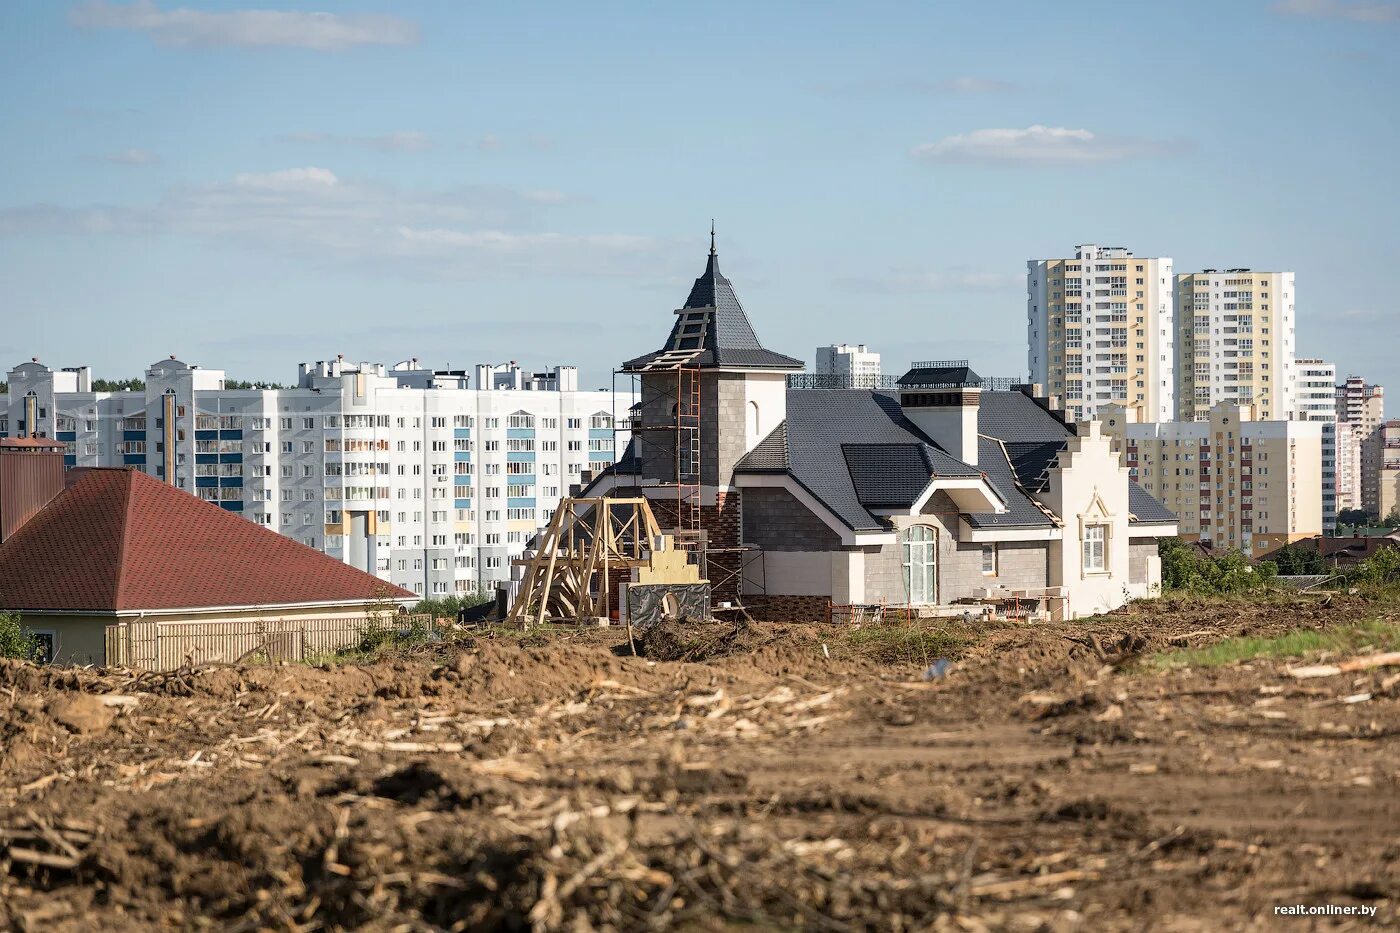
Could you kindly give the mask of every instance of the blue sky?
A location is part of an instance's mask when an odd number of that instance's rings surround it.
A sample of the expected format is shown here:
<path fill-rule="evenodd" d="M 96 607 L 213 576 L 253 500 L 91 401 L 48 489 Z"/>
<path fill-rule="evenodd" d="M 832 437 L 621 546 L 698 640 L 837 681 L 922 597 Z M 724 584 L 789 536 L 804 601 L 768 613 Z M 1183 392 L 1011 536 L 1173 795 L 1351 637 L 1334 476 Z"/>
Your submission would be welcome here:
<path fill-rule="evenodd" d="M 985 374 L 1025 373 L 1024 262 L 1095 241 L 1174 258 L 1178 271 L 1237 266 L 1297 271 L 1300 354 L 1333 358 L 1342 370 L 1400 386 L 1395 270 L 1400 3 L 1368 0 L 1148 4 L 938 3 L 537 3 L 232 0 L 218 3 L 6 1 L 0 21 L 0 363 L 91 364 L 99 376 L 132 376 L 168 353 L 239 377 L 291 381 L 299 360 L 420 358 L 435 366 L 518 359 L 531 366 L 578 362 L 588 385 L 606 385 L 610 367 L 659 343 L 704 261 L 710 217 L 717 218 L 721 258 L 765 345 L 810 360 L 819 343 L 871 343 L 895 373 L 912 358 L 968 357 Z"/>

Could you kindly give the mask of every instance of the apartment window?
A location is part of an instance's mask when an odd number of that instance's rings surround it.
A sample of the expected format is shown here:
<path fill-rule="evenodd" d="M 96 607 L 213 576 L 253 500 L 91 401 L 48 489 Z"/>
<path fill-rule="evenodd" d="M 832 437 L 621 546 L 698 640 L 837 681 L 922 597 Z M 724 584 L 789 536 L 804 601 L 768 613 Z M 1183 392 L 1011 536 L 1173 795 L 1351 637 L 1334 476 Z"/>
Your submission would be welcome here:
<path fill-rule="evenodd" d="M 996 575 L 998 571 L 997 561 L 998 555 L 996 544 L 984 544 L 981 549 L 981 567 L 983 575 Z"/>
<path fill-rule="evenodd" d="M 1084 527 L 1083 544 L 1083 569 L 1085 573 L 1102 573 L 1107 572 L 1107 556 L 1106 547 L 1108 534 L 1106 524 L 1091 524 Z"/>
<path fill-rule="evenodd" d="M 314 418 L 307 417 L 302 419 L 303 423 L 303 429 L 310 430 L 314 429 L 315 425 Z"/>

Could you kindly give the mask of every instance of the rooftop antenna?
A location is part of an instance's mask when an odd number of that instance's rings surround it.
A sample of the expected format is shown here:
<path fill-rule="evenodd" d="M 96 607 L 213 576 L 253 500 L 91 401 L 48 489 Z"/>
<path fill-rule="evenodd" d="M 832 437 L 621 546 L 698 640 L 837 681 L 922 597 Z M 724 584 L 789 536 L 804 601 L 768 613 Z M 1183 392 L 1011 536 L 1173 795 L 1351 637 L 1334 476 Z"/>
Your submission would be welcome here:
<path fill-rule="evenodd" d="M 711 231 L 710 232 L 711 239 L 710 256 L 716 256 L 715 235 L 715 223 L 712 217 Z"/>

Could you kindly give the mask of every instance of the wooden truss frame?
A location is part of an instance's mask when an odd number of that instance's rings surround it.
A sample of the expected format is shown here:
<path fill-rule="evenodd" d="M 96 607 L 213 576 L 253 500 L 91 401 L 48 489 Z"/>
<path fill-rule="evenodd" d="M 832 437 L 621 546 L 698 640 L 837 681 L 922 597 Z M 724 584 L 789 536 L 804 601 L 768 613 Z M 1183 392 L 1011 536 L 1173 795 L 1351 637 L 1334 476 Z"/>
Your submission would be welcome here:
<path fill-rule="evenodd" d="M 632 568 L 648 563 L 653 540 L 662 534 L 646 498 L 577 497 L 562 499 L 532 556 L 514 559 L 513 564 L 525 567 L 525 574 L 507 619 L 522 625 L 541 624 L 547 621 L 565 621 L 583 625 L 593 618 L 607 618 L 612 600 L 613 570 Z"/>

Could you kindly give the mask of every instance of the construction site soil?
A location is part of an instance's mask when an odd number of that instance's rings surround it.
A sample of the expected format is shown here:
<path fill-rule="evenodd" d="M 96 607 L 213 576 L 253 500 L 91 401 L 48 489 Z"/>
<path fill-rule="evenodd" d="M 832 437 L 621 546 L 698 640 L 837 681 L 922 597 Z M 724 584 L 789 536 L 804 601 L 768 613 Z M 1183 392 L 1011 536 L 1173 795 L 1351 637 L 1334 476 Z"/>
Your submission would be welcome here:
<path fill-rule="evenodd" d="M 204 667 L 157 674 L 0 663 L 0 927 L 22 930 L 657 929 L 1211 930 L 1305 928 L 1325 922 L 1276 916 L 1275 906 L 1364 906 L 1378 915 L 1329 918 L 1327 928 L 1369 928 L 1400 923 L 1400 685 L 1393 667 L 1298 680 L 1283 659 L 1170 670 L 1140 663 L 1147 653 L 1400 614 L 1382 605 L 1342 597 L 1248 602 L 1155 601 L 1083 623 L 953 624 L 965 645 L 942 677 L 913 661 L 876 660 L 843 630 L 821 625 L 710 626 L 649 636 L 633 658 L 618 628 L 521 636 L 500 631 L 362 664 Z"/>

